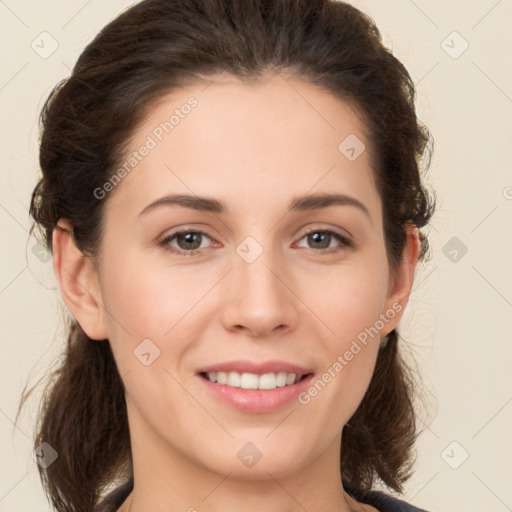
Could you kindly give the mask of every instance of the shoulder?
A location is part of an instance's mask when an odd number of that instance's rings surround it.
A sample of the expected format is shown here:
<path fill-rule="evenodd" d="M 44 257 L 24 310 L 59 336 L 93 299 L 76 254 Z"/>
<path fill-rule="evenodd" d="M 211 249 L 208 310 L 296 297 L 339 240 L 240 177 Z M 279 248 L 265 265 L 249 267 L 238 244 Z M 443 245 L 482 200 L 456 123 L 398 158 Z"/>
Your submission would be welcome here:
<path fill-rule="evenodd" d="M 362 503 L 370 505 L 376 508 L 381 512 L 429 512 L 427 511 L 416 507 L 404 501 L 382 492 L 373 490 L 361 491 L 347 490 L 346 488 L 347 493 Z"/>
<path fill-rule="evenodd" d="M 95 509 L 94 512 L 117 512 L 118 509 L 123 503 L 131 492 L 133 488 L 133 480 L 129 478 L 129 480 L 109 493 L 101 502 Z"/>

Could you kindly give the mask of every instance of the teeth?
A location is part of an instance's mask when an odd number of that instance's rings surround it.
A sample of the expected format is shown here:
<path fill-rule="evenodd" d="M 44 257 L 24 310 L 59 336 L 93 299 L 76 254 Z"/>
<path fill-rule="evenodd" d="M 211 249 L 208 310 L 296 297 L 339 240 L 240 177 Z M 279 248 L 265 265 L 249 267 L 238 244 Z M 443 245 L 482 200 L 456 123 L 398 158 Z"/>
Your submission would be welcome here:
<path fill-rule="evenodd" d="M 288 375 L 287 376 L 286 384 L 289 385 L 293 384 L 295 381 L 296 375 L 293 373 Z"/>
<path fill-rule="evenodd" d="M 240 387 L 240 383 L 241 377 L 239 373 L 235 372 L 229 372 L 227 378 L 227 385 L 233 387 Z"/>
<path fill-rule="evenodd" d="M 278 373 L 276 379 L 276 383 L 277 387 L 282 387 L 286 385 L 287 383 L 287 374 L 283 372 L 279 372 L 281 373 Z"/>
<path fill-rule="evenodd" d="M 243 373 L 240 378 L 240 387 L 244 389 L 258 389 L 259 379 L 257 375 L 248 373 Z"/>
<path fill-rule="evenodd" d="M 230 371 L 232 372 L 211 372 L 206 374 L 208 379 L 212 382 L 216 383 L 244 389 L 250 389 L 271 390 L 276 388 L 294 384 L 301 379 L 294 373 L 289 374 L 285 372 L 271 373 L 260 375 L 249 373 L 241 373 Z"/>

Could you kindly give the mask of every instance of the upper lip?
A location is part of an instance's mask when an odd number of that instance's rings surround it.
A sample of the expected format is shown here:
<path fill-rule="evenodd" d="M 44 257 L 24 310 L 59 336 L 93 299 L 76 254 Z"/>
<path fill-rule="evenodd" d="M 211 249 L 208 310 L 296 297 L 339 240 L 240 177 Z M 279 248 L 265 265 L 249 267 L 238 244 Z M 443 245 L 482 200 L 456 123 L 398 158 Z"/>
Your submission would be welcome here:
<path fill-rule="evenodd" d="M 260 375 L 271 373 L 277 373 L 284 372 L 289 374 L 294 373 L 300 377 L 313 372 L 313 370 L 283 361 L 275 360 L 261 362 L 257 362 L 246 360 L 233 360 L 203 367 L 198 369 L 196 373 L 227 372 L 233 371 L 240 373 L 250 373 Z"/>

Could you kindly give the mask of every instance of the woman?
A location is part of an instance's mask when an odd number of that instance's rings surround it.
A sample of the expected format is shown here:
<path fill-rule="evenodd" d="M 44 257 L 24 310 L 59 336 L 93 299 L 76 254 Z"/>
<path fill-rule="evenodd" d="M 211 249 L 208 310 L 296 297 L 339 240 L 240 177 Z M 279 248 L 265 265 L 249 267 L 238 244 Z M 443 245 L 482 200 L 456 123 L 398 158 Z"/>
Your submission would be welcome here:
<path fill-rule="evenodd" d="M 430 142 L 429 131 L 415 117 L 413 82 L 403 65 L 382 45 L 378 29 L 366 15 L 346 3 L 323 0 L 143 0 L 109 23 L 81 54 L 70 77 L 57 86 L 43 109 L 40 160 L 43 175 L 32 195 L 31 213 L 51 251 L 62 295 L 71 315 L 68 342 L 60 370 L 51 375 L 41 407 L 36 445 L 54 456 L 39 466 L 44 488 L 57 511 L 139 512 L 172 510 L 317 511 L 419 511 L 408 503 L 374 489 L 376 481 L 399 493 L 411 473 L 416 432 L 412 375 L 400 357 L 398 327 L 411 291 L 416 265 L 427 253 L 428 241 L 420 229 L 429 223 L 435 206 L 423 186 L 418 165 Z"/>

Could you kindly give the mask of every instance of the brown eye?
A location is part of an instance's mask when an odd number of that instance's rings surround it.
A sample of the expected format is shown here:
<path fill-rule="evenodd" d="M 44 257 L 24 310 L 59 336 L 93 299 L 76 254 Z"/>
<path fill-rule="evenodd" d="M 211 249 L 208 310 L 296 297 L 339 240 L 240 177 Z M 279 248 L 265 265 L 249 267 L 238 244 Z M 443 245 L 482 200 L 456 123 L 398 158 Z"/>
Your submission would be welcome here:
<path fill-rule="evenodd" d="M 212 240 L 207 234 L 201 231 L 187 230 L 180 230 L 166 236 L 157 244 L 172 253 L 187 256 L 191 256 L 199 253 L 209 245 L 202 246 L 202 242 L 206 239 Z M 352 247 L 352 244 L 348 238 L 338 233 L 331 230 L 323 230 L 315 229 L 305 234 L 300 240 L 306 239 L 307 247 L 321 253 L 331 253 L 341 251 L 348 247 Z M 339 244 L 332 245 L 336 240 Z"/>
<path fill-rule="evenodd" d="M 305 234 L 300 240 L 306 239 L 306 243 L 308 244 L 308 248 L 317 249 L 321 252 L 336 252 L 352 246 L 351 242 L 344 236 L 331 230 L 323 230 L 315 229 Z M 338 241 L 338 246 L 331 246 L 332 241 Z"/>
<path fill-rule="evenodd" d="M 314 232 L 307 235 L 308 243 L 312 244 L 313 248 L 322 249 L 329 248 L 332 237 L 331 234 L 324 232 Z"/>
<path fill-rule="evenodd" d="M 184 255 L 193 255 L 197 253 L 202 249 L 201 244 L 204 238 L 211 239 L 206 233 L 200 231 L 186 230 L 182 230 L 173 233 L 167 236 L 158 243 L 171 252 Z M 175 240 L 177 245 L 170 243 Z"/>
<path fill-rule="evenodd" d="M 201 239 L 202 235 L 200 233 L 192 232 L 187 233 L 181 233 L 176 236 L 177 243 L 180 249 L 188 250 L 193 249 L 198 249 L 201 245 Z"/>

